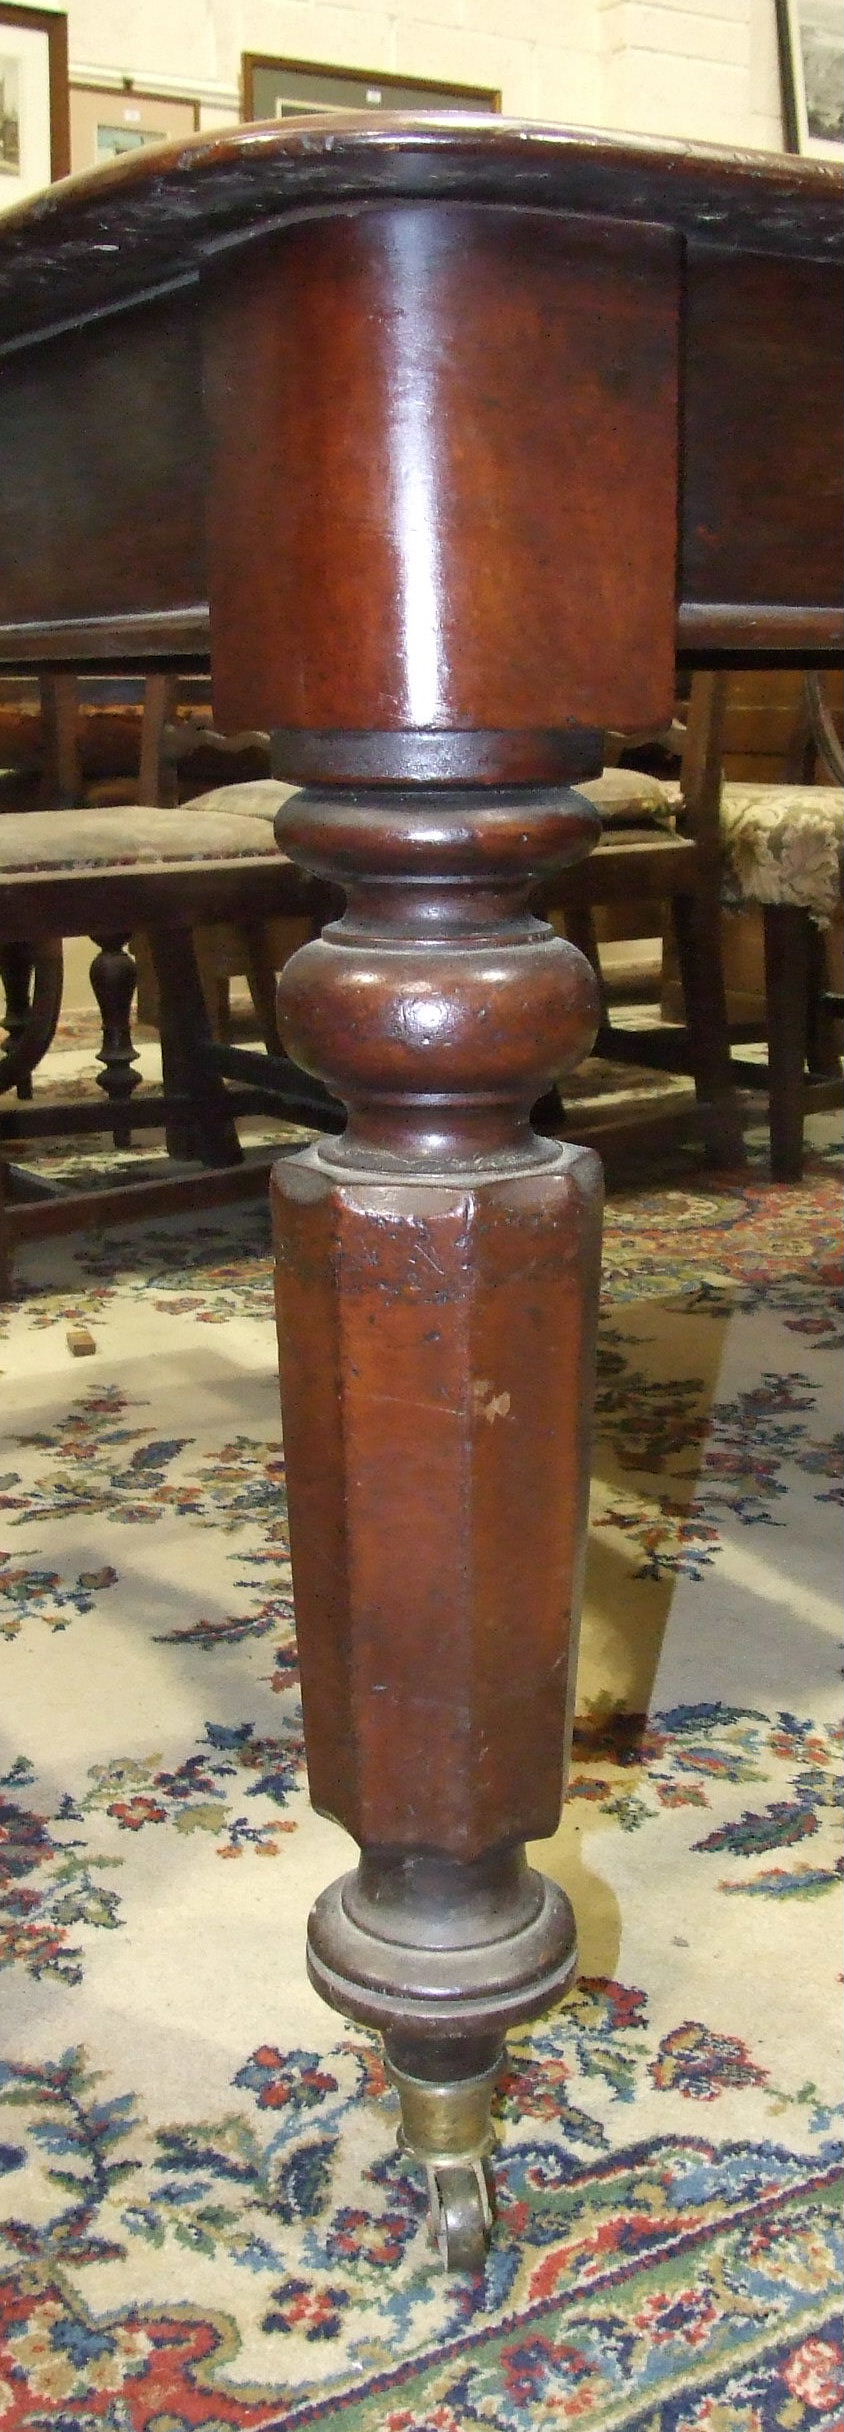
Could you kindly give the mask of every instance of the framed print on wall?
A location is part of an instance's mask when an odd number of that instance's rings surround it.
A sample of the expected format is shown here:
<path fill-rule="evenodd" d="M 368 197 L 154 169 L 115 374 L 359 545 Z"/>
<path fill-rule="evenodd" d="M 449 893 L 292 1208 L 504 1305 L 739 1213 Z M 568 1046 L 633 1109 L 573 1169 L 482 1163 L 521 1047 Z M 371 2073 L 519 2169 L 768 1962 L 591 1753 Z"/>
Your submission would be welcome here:
<path fill-rule="evenodd" d="M 430 80 L 247 53 L 242 56 L 242 114 L 244 120 L 285 120 L 324 110 L 430 110 L 501 111 L 501 93 L 486 87 L 455 86 Z"/>
<path fill-rule="evenodd" d="M 805 155 L 844 161 L 844 25 L 839 0 L 776 0 L 783 98 L 784 128 L 787 148 Z"/>
<path fill-rule="evenodd" d="M 67 16 L 0 0 L 0 208 L 8 207 L 68 173 L 70 165 L 69 144 Z"/>
<path fill-rule="evenodd" d="M 73 82 L 70 89 L 71 166 L 74 172 L 92 168 L 122 153 L 177 141 L 198 130 L 200 113 L 198 102 L 138 89 L 127 80 L 121 90 Z"/>

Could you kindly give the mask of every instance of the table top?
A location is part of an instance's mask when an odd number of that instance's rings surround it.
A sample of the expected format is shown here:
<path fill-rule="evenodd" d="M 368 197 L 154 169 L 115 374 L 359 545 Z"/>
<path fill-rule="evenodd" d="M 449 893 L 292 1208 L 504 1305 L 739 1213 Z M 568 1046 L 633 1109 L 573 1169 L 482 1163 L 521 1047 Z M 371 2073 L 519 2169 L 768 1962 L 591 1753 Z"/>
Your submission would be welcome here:
<path fill-rule="evenodd" d="M 204 658 L 213 628 L 220 716 L 230 726 L 476 732 L 655 721 L 640 707 L 651 682 L 670 703 L 675 653 L 819 661 L 840 650 L 841 375 L 836 301 L 844 256 L 844 184 L 835 164 L 471 116 L 355 114 L 242 126 L 133 155 L 57 185 L 0 217 L 0 557 L 4 580 L 0 659 L 7 664 Z M 436 510 L 434 629 L 457 657 L 435 715 L 404 698 L 401 602 L 414 586 L 422 475 L 426 518 Z M 363 619 L 380 662 L 367 702 L 335 693 L 307 711 L 289 635 L 296 633 L 311 672 L 329 648 L 323 601 L 347 602 L 355 567 L 349 634 L 332 665 L 359 668 Z M 356 376 L 355 473 L 350 488 L 336 378 L 343 344 Z M 429 495 L 425 433 L 436 416 L 438 485 Z M 309 372 L 303 390 L 291 370 L 294 321 Z M 331 515 L 313 517 L 314 466 Z M 623 568 L 608 614 L 605 568 Z M 462 652 L 481 686 L 455 673 Z"/>
<path fill-rule="evenodd" d="M 729 251 L 821 261 L 844 258 L 844 183 L 836 165 L 785 155 L 735 151 L 460 114 L 403 115 L 355 113 L 297 120 L 295 125 L 253 124 L 126 156 L 100 169 L 61 182 L 0 216 L 0 348 L 9 349 L 35 334 L 195 277 L 200 260 L 309 209 L 400 196 L 503 202 L 576 213 L 594 213 L 671 228 L 694 243 Z"/>

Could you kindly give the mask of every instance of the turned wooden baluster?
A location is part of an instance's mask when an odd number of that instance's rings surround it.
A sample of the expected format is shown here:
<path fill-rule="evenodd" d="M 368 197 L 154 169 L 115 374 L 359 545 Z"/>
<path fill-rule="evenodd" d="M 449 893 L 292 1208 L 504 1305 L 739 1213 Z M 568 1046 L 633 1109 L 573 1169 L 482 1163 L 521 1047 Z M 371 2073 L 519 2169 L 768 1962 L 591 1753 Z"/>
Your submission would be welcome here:
<path fill-rule="evenodd" d="M 347 1133 L 274 1170 L 281 1378 L 295 1592 L 311 1797 L 362 1845 L 359 1869 L 320 1897 L 309 1924 L 309 1965 L 316 1987 L 342 2012 L 381 2026 L 403 2108 L 405 2140 L 431 2172 L 450 2262 L 476 2260 L 482 2234 L 490 2100 L 507 2024 L 543 2009 L 567 1987 L 575 1965 L 574 1923 L 567 1898 L 525 1863 L 524 1839 L 552 1834 L 558 1821 L 573 1682 L 585 1518 L 601 1200 L 599 1160 L 590 1152 L 541 1140 L 530 1129 L 529 1108 L 554 1074 L 586 1053 L 598 1022 L 591 967 L 527 909 L 530 882 L 588 850 L 597 828 L 582 798 L 552 793 L 295 796 L 278 820 L 279 839 L 298 861 L 348 888 L 347 913 L 286 966 L 278 1006 L 289 1049 L 347 1102 Z"/>
<path fill-rule="evenodd" d="M 485 2170 L 491 2095 L 507 2024 L 538 2012 L 567 1986 L 576 1960 L 568 1900 L 525 1863 L 524 1841 L 554 1832 L 562 1797 L 586 1506 L 599 1225 L 599 1171 L 593 1155 L 535 1137 L 529 1108 L 590 1042 L 598 1014 L 589 966 L 528 911 L 531 885 L 590 848 L 594 818 L 569 786 L 601 768 L 603 726 L 661 722 L 673 702 L 679 250 L 666 232 L 542 210 L 412 197 L 313 211 L 211 267 L 205 383 L 211 449 L 210 588 L 217 724 L 271 729 L 276 773 L 304 785 L 277 824 L 285 851 L 347 892 L 346 914 L 285 967 L 278 1002 L 285 1045 L 347 1103 L 347 1132 L 281 1164 L 274 1187 L 282 1396 L 309 1774 L 313 1802 L 345 1824 L 362 1849 L 359 1868 L 317 1900 L 307 1940 L 312 1977 L 330 2003 L 383 2029 L 409 2148 L 429 2169 L 436 2231 L 449 2263 L 478 2264 L 489 2224 Z"/>
<path fill-rule="evenodd" d="M 137 967 L 124 935 L 97 938 L 98 950 L 90 966 L 89 978 L 102 1020 L 102 1037 L 96 1060 L 103 1068 L 96 1076 L 97 1085 L 104 1090 L 113 1118 L 111 1130 L 114 1147 L 129 1148 L 132 1138 L 131 1097 L 141 1082 L 140 1059 L 132 1037 L 132 1014 L 137 982 Z"/>

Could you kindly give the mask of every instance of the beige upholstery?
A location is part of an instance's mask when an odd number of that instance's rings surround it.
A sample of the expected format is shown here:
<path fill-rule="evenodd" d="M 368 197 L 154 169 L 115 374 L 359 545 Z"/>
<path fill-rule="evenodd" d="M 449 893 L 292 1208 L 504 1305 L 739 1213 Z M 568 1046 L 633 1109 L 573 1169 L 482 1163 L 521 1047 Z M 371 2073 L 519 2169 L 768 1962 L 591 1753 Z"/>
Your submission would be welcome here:
<path fill-rule="evenodd" d="M 786 904 L 805 909 L 820 926 L 828 926 L 840 912 L 844 839 L 844 789 L 837 786 L 755 783 L 732 779 L 721 786 L 720 825 L 723 860 L 722 899 L 727 908 L 738 909 L 753 904 Z M 621 768 L 610 768 L 598 779 L 578 786 L 608 823 L 675 826 L 683 805 L 680 786 Z"/>
<path fill-rule="evenodd" d="M 672 801 L 671 792 L 655 777 L 639 771 L 610 766 L 599 778 L 578 784 L 576 791 L 588 799 L 599 812 L 604 822 L 633 825 L 644 825 L 674 828 L 676 820 L 676 799 Z"/>
<path fill-rule="evenodd" d="M 183 807 L 186 812 L 205 814 L 221 811 L 240 817 L 258 818 L 272 826 L 275 815 L 296 789 L 278 780 L 270 778 L 244 781 L 218 787 L 192 798 Z"/>
<path fill-rule="evenodd" d="M 224 807 L 221 788 L 221 808 L 195 815 L 192 803 L 177 811 L 132 805 L 115 811 L 81 810 L 5 814 L 0 822 L 0 871 L 6 876 L 142 867 L 214 861 L 223 862 L 259 856 L 279 860 L 264 817 L 246 817 Z"/>
<path fill-rule="evenodd" d="M 589 799 L 606 821 L 640 825 L 675 826 L 676 802 L 663 784 L 649 774 L 614 767 L 605 770 L 599 778 L 580 784 L 576 790 Z M 221 809 L 230 814 L 261 819 L 271 825 L 278 811 L 296 790 L 276 779 L 258 779 L 216 788 L 192 799 L 184 808 L 204 815 Z"/>

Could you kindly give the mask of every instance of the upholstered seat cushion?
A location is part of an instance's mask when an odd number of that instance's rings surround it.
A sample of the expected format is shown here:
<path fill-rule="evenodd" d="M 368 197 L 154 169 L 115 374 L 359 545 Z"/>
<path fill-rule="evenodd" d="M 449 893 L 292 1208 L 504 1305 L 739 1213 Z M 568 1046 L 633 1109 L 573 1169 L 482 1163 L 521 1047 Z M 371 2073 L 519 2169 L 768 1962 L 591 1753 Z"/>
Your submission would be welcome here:
<path fill-rule="evenodd" d="M 579 785 L 576 790 L 586 796 L 600 812 L 603 820 L 635 826 L 656 824 L 671 828 L 675 822 L 675 806 L 662 783 L 648 774 L 613 767 L 604 771 L 601 777 Z M 296 789 L 275 779 L 259 779 L 216 788 L 192 799 L 188 807 L 198 813 L 221 810 L 266 820 L 271 826 L 278 811 Z"/>
<path fill-rule="evenodd" d="M 240 817 L 259 818 L 271 827 L 277 812 L 296 789 L 278 780 L 270 778 L 244 781 L 214 788 L 191 799 L 183 808 L 201 814 L 221 812 Z"/>
<path fill-rule="evenodd" d="M 654 825 L 671 829 L 675 824 L 676 809 L 669 792 L 661 781 L 646 773 L 617 767 L 605 768 L 600 778 L 577 784 L 576 791 L 586 797 L 599 812 L 603 821 L 607 823 L 637 827 Z"/>
<path fill-rule="evenodd" d="M 834 786 L 753 784 L 734 779 L 723 784 L 721 802 L 721 835 L 724 859 L 722 893 L 726 905 L 741 908 L 751 903 L 796 906 L 807 910 L 819 925 L 828 926 L 840 909 L 844 839 L 844 789 Z"/>
<path fill-rule="evenodd" d="M 0 820 L 0 874 L 6 876 L 136 868 L 260 857 L 280 861 L 265 819 L 223 811 L 199 811 L 189 804 L 178 810 L 133 806 L 112 810 L 87 809 L 4 814 Z"/>

